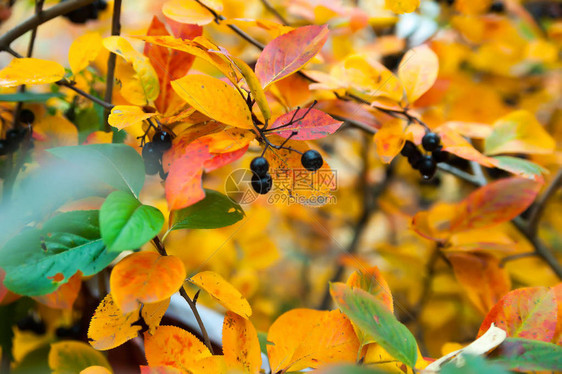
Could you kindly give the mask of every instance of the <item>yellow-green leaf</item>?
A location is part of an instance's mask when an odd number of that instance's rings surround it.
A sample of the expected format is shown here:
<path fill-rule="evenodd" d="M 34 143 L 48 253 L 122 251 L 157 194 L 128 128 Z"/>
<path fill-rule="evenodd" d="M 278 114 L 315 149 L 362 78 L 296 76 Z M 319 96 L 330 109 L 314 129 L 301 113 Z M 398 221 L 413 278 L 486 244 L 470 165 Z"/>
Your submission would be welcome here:
<path fill-rule="evenodd" d="M 93 32 L 82 35 L 74 40 L 70 47 L 68 56 L 69 64 L 73 74 L 77 74 L 88 66 L 98 55 L 102 47 L 102 36 L 97 32 Z"/>
<path fill-rule="evenodd" d="M 85 343 L 76 341 L 65 341 L 51 344 L 51 347 L 48 358 L 49 367 L 53 370 L 53 374 L 76 374 L 89 367 L 94 366 L 101 366 L 111 370 L 111 367 L 104 355 Z"/>
<path fill-rule="evenodd" d="M 20 85 L 29 85 L 51 83 L 58 81 L 64 77 L 65 71 L 63 66 L 56 62 L 33 58 L 14 58 L 4 69 L 0 70 L 0 86 L 7 87 L 12 87 Z"/>
<path fill-rule="evenodd" d="M 400 14 L 413 12 L 418 8 L 420 4 L 420 0 L 386 0 L 386 7 L 391 10 L 395 13 Z"/>
<path fill-rule="evenodd" d="M 228 125 L 241 128 L 252 129 L 253 125 L 250 111 L 246 103 L 238 91 L 221 80 L 205 75 L 188 75 L 180 79 L 171 82 L 172 87 L 179 96 L 200 112 L 211 118 Z"/>

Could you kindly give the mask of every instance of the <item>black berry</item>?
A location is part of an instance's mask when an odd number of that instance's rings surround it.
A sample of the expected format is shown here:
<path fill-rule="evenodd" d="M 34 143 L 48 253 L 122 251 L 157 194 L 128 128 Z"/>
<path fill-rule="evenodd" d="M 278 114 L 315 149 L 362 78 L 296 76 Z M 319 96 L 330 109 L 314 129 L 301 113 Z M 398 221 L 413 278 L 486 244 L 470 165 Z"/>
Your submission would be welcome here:
<path fill-rule="evenodd" d="M 144 160 L 145 166 L 146 174 L 151 175 L 158 173 L 161 168 L 161 162 L 162 152 L 157 148 L 153 142 L 147 142 L 144 146 L 142 152 L 142 156 Z"/>
<path fill-rule="evenodd" d="M 7 140 L 0 139 L 0 156 L 1 156 L 5 155 L 9 153 L 9 146 L 8 142 L 5 141 Z"/>
<path fill-rule="evenodd" d="M 252 188 L 259 194 L 267 194 L 271 189 L 273 184 L 271 175 L 267 173 L 265 176 L 260 176 L 256 174 L 253 174 L 251 182 Z"/>
<path fill-rule="evenodd" d="M 45 334 L 46 331 L 46 327 L 44 323 L 30 315 L 25 317 L 17 322 L 16 324 L 19 330 L 24 331 L 30 331 L 40 335 Z"/>
<path fill-rule="evenodd" d="M 418 165 L 421 160 L 422 160 L 423 156 L 420 150 L 416 148 L 415 148 L 411 154 L 407 156 L 409 164 L 415 169 L 418 169 Z"/>
<path fill-rule="evenodd" d="M 433 156 L 426 155 L 420 160 L 418 164 L 418 168 L 420 172 L 425 179 L 429 179 L 433 177 L 436 171 L 437 166 L 435 160 L 431 157 Z"/>
<path fill-rule="evenodd" d="M 502 13 L 505 11 L 505 7 L 503 2 L 501 1 L 495 1 L 491 4 L 490 8 L 490 12 L 495 13 Z"/>
<path fill-rule="evenodd" d="M 165 131 L 159 131 L 154 134 L 154 135 L 152 139 L 152 142 L 157 149 L 162 152 L 166 151 L 170 149 L 172 145 L 172 139 L 171 134 Z"/>
<path fill-rule="evenodd" d="M 422 139 L 422 145 L 423 147 L 426 151 L 431 152 L 437 149 L 440 144 L 441 139 L 440 138 L 438 134 L 431 132 L 427 132 Z"/>
<path fill-rule="evenodd" d="M 64 338 L 71 339 L 79 339 L 81 331 L 80 330 L 80 326 L 78 325 L 72 325 L 74 326 L 66 327 L 58 327 L 55 331 L 55 335 L 59 338 L 66 339 Z"/>
<path fill-rule="evenodd" d="M 402 156 L 408 157 L 413 154 L 416 153 L 417 149 L 416 145 L 412 142 L 410 141 L 406 141 L 400 153 L 401 153 Z"/>
<path fill-rule="evenodd" d="M 266 176 L 267 173 L 269 169 L 269 164 L 267 160 L 263 157 L 255 157 L 251 162 L 250 167 L 251 171 L 258 175 L 258 176 L 262 177 Z"/>
<path fill-rule="evenodd" d="M 10 142 L 14 142 L 18 143 L 22 141 L 25 137 L 27 133 L 27 129 L 25 128 L 15 128 L 7 131 L 6 136 L 6 140 Z"/>
<path fill-rule="evenodd" d="M 27 109 L 23 109 L 20 113 L 20 122 L 24 123 L 25 124 L 31 124 L 33 123 L 35 119 L 35 115 L 34 114 L 31 110 Z"/>
<path fill-rule="evenodd" d="M 301 162 L 304 168 L 310 171 L 315 171 L 321 168 L 323 164 L 323 159 L 320 153 L 315 150 L 307 150 L 301 157 Z"/>
<path fill-rule="evenodd" d="M 439 146 L 436 150 L 432 152 L 433 159 L 438 163 L 442 162 L 446 162 L 448 160 L 449 156 L 448 152 L 444 151 L 442 146 Z"/>

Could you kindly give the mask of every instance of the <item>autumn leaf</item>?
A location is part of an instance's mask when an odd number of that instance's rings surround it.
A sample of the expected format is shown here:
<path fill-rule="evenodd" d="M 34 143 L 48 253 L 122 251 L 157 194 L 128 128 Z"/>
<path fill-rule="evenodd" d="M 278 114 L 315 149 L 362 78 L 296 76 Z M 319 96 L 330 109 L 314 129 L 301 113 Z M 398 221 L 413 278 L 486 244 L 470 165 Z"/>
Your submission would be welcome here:
<path fill-rule="evenodd" d="M 80 372 L 80 374 L 110 374 L 113 372 L 112 371 L 105 367 L 101 366 L 93 365 L 95 366 L 90 366 Z"/>
<path fill-rule="evenodd" d="M 279 316 L 270 327 L 267 337 L 267 341 L 272 343 L 267 345 L 267 351 L 272 372 L 298 371 L 308 367 L 315 368 L 331 363 L 352 362 L 356 359 L 359 348 L 359 343 L 348 318 L 337 310 L 331 311 L 318 311 L 310 309 L 293 309 Z"/>
<path fill-rule="evenodd" d="M 246 319 L 252 315 L 252 310 L 247 300 L 233 286 L 217 273 L 210 271 L 203 271 L 192 276 L 189 281 L 207 292 L 223 306 L 227 309 Z"/>
<path fill-rule="evenodd" d="M 207 116 L 225 124 L 240 128 L 253 129 L 253 124 L 250 111 L 246 103 L 238 91 L 222 81 L 212 77 L 204 75 L 188 75 L 180 79 L 175 80 L 171 82 L 172 87 L 179 96 L 196 109 Z"/>
<path fill-rule="evenodd" d="M 276 119 L 268 131 L 276 134 L 284 138 L 290 138 L 296 140 L 312 140 L 321 138 L 334 133 L 339 129 L 343 122 L 335 120 L 327 114 L 319 110 L 311 108 L 305 108 L 301 109 L 297 109 L 282 115 Z"/>
<path fill-rule="evenodd" d="M 7 87 L 12 87 L 20 85 L 31 85 L 51 83 L 59 81 L 64 77 L 65 73 L 64 67 L 56 62 L 33 58 L 14 58 L 4 69 L 0 70 L 0 86 Z"/>
<path fill-rule="evenodd" d="M 162 10 L 165 16 L 180 23 L 189 24 L 195 24 L 201 26 L 211 23 L 214 19 L 214 15 L 201 5 L 195 1 L 189 0 L 170 0 L 163 3 Z"/>
<path fill-rule="evenodd" d="M 102 46 L 102 36 L 97 32 L 91 32 L 80 36 L 74 40 L 70 47 L 68 55 L 69 64 L 73 74 L 76 75 L 86 68 L 97 56 L 101 50 Z"/>
<path fill-rule="evenodd" d="M 121 105 L 117 105 L 112 108 L 109 116 L 108 121 L 111 126 L 115 127 L 120 130 L 130 126 L 141 124 L 144 121 L 155 116 L 157 113 L 145 113 L 142 108 L 137 106 Z"/>
<path fill-rule="evenodd" d="M 82 282 L 82 273 L 79 271 L 69 279 L 67 283 L 62 284 L 57 290 L 49 294 L 40 296 L 34 296 L 33 299 L 53 309 L 62 309 L 71 310 L 74 303 L 79 294 Z M 0 302 L 2 298 L 1 291 L 0 291 Z M 0 282 L 2 280 L 0 276 Z"/>
<path fill-rule="evenodd" d="M 437 55 L 429 47 L 422 45 L 409 50 L 404 56 L 398 68 L 398 75 L 405 89 L 408 101 L 412 104 L 433 86 L 437 78 L 439 69 L 439 61 Z M 416 1 L 393 1 L 393 3 L 416 3 Z"/>
<path fill-rule="evenodd" d="M 173 326 L 159 326 L 153 335 L 145 333 L 145 352 L 148 363 L 150 367 L 165 366 L 171 366 L 183 371 L 188 370 L 197 362 L 207 357 L 211 357 L 211 353 L 207 347 L 198 339 L 192 334 L 180 328 Z"/>
<path fill-rule="evenodd" d="M 285 77 L 298 71 L 317 54 L 325 43 L 327 39 L 329 31 L 327 26 L 310 25 L 301 27 L 280 36 L 268 43 L 260 55 L 256 63 L 255 72 L 264 89 L 273 83 Z"/>
<path fill-rule="evenodd" d="M 377 153 L 384 163 L 390 163 L 395 156 L 399 154 L 403 147 L 406 139 L 404 129 L 404 122 L 400 119 L 392 119 L 382 125 L 381 129 L 376 132 L 374 136 L 374 140 L 376 147 Z"/>
<path fill-rule="evenodd" d="M 359 288 L 369 293 L 374 296 L 386 306 L 390 312 L 394 312 L 393 298 L 389 287 L 381 272 L 378 267 L 374 266 L 367 269 L 363 269 L 360 271 L 354 271 L 348 279 L 346 283 L 349 286 L 355 288 Z"/>
<path fill-rule="evenodd" d="M 260 346 L 256 330 L 250 320 L 241 317 L 234 313 L 229 311 L 225 317 L 223 325 L 223 334 L 222 338 L 223 344 L 223 352 L 225 361 L 230 370 L 235 369 L 240 370 L 245 373 L 259 373 L 262 361 L 261 357 Z"/>
<path fill-rule="evenodd" d="M 111 373 L 111 367 L 104 355 L 94 349 L 85 343 L 76 341 L 64 341 L 51 344 L 51 348 L 49 352 L 48 360 L 49 366 L 54 374 L 64 374 L 77 373 L 92 366 L 101 366 L 110 370 Z"/>
<path fill-rule="evenodd" d="M 386 7 L 393 11 L 394 13 L 401 14 L 406 13 L 410 13 L 414 11 L 418 8 L 420 4 L 420 0 L 385 0 Z"/>
<path fill-rule="evenodd" d="M 493 167 L 497 165 L 497 160 L 486 156 L 477 150 L 465 139 L 455 131 L 446 126 L 442 126 L 435 130 L 440 136 L 444 151 L 451 153 L 461 158 L 479 163 L 483 166 L 489 167 Z"/>
<path fill-rule="evenodd" d="M 178 257 L 172 256 L 162 256 L 153 252 L 141 252 L 131 254 L 122 260 L 113 268 L 110 278 L 110 286 L 113 299 L 119 309 L 124 313 L 129 313 L 139 308 L 141 304 L 158 302 L 167 299 L 177 292 L 183 283 L 186 277 L 186 271 L 183 263 Z"/>
<path fill-rule="evenodd" d="M 499 327 L 507 331 L 509 337 L 517 337 L 550 342 L 555 334 L 557 319 L 558 308 L 554 292 L 551 288 L 541 287 L 535 287 L 531 288 L 522 288 L 514 290 L 505 295 L 489 312 L 480 327 L 479 336 L 488 329 L 492 322 Z"/>

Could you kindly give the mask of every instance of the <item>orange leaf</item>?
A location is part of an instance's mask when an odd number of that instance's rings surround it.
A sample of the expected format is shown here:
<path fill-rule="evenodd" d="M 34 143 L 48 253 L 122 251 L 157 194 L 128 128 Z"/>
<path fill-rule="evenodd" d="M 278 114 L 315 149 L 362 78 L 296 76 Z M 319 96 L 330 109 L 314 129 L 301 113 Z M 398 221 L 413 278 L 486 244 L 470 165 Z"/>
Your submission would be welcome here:
<path fill-rule="evenodd" d="M 184 208 L 193 204 L 203 199 L 205 195 L 202 185 L 202 170 L 204 162 L 210 158 L 207 145 L 197 142 L 193 142 L 186 147 L 184 155 L 171 164 L 165 186 L 166 198 L 170 210 L 175 210 Z"/>
<path fill-rule="evenodd" d="M 198 273 L 189 279 L 191 282 L 207 292 L 227 309 L 237 314 L 242 317 L 247 318 L 253 313 L 247 300 L 233 286 L 217 273 L 210 271 L 204 271 L 199 273 Z"/>
<path fill-rule="evenodd" d="M 110 286 L 113 299 L 119 309 L 124 313 L 129 313 L 139 308 L 141 303 L 153 303 L 161 301 L 170 297 L 181 287 L 186 277 L 186 271 L 183 263 L 178 257 L 172 256 L 162 256 L 153 252 L 138 252 L 130 255 L 123 259 L 113 268 L 110 278 Z"/>
<path fill-rule="evenodd" d="M 359 342 L 349 319 L 337 310 L 331 311 L 318 311 L 310 309 L 293 309 L 280 316 L 270 327 L 267 340 L 273 344 L 267 346 L 269 361 L 273 373 L 291 371 L 297 371 L 309 367 L 316 368 L 324 364 L 343 362 L 355 362 L 359 348 Z"/>
<path fill-rule="evenodd" d="M 494 306 L 511 288 L 511 282 L 509 276 L 504 268 L 500 267 L 499 260 L 491 255 L 480 253 L 447 253 L 447 257 L 452 265 L 456 278 L 466 291 L 471 302 L 484 314 Z"/>
<path fill-rule="evenodd" d="M 182 371 L 173 367 L 169 366 L 157 366 L 153 367 L 147 366 L 142 365 L 141 367 L 140 365 L 141 373 L 142 374 L 180 374 L 183 372 Z"/>
<path fill-rule="evenodd" d="M 409 50 L 404 56 L 398 68 L 398 75 L 405 89 L 407 98 L 410 103 L 413 103 L 433 86 L 437 78 L 439 67 L 439 61 L 437 56 L 427 45 L 422 45 Z"/>
<path fill-rule="evenodd" d="M 317 109 L 304 108 L 295 110 L 280 116 L 274 122 L 269 130 L 284 138 L 290 138 L 296 140 L 312 140 L 321 138 L 334 133 L 339 129 L 343 122 L 335 120 L 327 114 Z M 294 131 L 297 134 L 293 135 Z"/>
<path fill-rule="evenodd" d="M 171 0 L 164 3 L 162 7 L 162 11 L 166 17 L 168 17 L 180 23 L 189 24 L 194 24 L 202 26 L 208 24 L 214 20 L 213 14 L 195 1 L 189 0 Z"/>
<path fill-rule="evenodd" d="M 509 337 L 518 337 L 549 342 L 553 339 L 556 329 L 558 308 L 554 292 L 551 288 L 541 287 L 535 287 L 531 288 L 521 288 L 510 292 L 506 295 L 491 309 L 480 327 L 478 337 L 485 333 L 493 322 L 496 326 L 506 331 Z"/>
<path fill-rule="evenodd" d="M 63 284 L 55 291 L 46 295 L 32 297 L 33 299 L 53 309 L 71 309 L 80 291 L 82 279 L 82 273 L 79 271 L 71 277 L 67 282 Z"/>
<path fill-rule="evenodd" d="M 255 71 L 257 76 L 264 88 L 277 81 L 285 77 L 298 71 L 317 54 L 325 43 L 327 39 L 329 31 L 327 26 L 311 25 L 300 27 L 276 38 L 267 44 L 256 62 Z"/>
<path fill-rule="evenodd" d="M 204 168 L 205 172 L 210 172 L 217 169 L 229 164 L 239 159 L 246 154 L 249 146 L 247 144 L 244 148 L 236 150 L 231 152 L 225 153 L 212 154 L 210 159 L 206 160 L 204 164 Z"/>
<path fill-rule="evenodd" d="M 189 75 L 171 82 L 172 87 L 179 96 L 196 109 L 207 116 L 225 124 L 240 128 L 253 129 L 253 124 L 250 111 L 244 99 L 238 91 L 226 83 L 218 79 L 205 75 Z"/>
<path fill-rule="evenodd" d="M 456 132 L 446 126 L 442 126 L 435 130 L 440 135 L 444 150 L 461 158 L 476 162 L 487 167 L 494 167 L 498 163 L 495 159 L 485 156 L 473 147 L 469 142 Z"/>
<path fill-rule="evenodd" d="M 542 185 L 534 181 L 528 179 L 517 177 L 512 177 L 493 182 L 472 192 L 468 197 L 458 204 L 456 216 L 451 221 L 451 232 L 458 232 L 467 230 L 494 226 L 500 223 L 509 221 L 516 217 L 528 208 L 535 199 Z"/>
<path fill-rule="evenodd" d="M 352 273 L 346 283 L 349 286 L 356 288 L 360 288 L 375 296 L 379 300 L 392 312 L 394 312 L 393 299 L 390 289 L 387 282 L 383 277 L 378 267 L 374 266 L 373 267 Z"/>
<path fill-rule="evenodd" d="M 159 326 L 154 334 L 145 333 L 145 352 L 148 363 L 150 367 L 165 366 L 171 366 L 183 371 L 188 370 L 198 361 L 207 357 L 211 357 L 211 353 L 203 343 L 192 334 L 178 327 L 172 326 Z"/>
<path fill-rule="evenodd" d="M 79 374 L 112 374 L 112 371 L 102 366 L 91 366 L 79 372 L 81 373 Z"/>
<path fill-rule="evenodd" d="M 238 369 L 245 373 L 259 373 L 261 365 L 261 355 L 260 346 L 256 331 L 250 320 L 241 317 L 234 313 L 229 311 L 226 315 L 224 320 L 222 342 L 223 340 L 223 352 L 225 361 L 229 369 Z"/>
<path fill-rule="evenodd" d="M 399 154 L 404 145 L 405 141 L 404 125 L 403 120 L 397 118 L 389 121 L 383 124 L 380 130 L 375 133 L 374 137 L 377 153 L 384 163 L 390 163 L 395 156 Z"/>

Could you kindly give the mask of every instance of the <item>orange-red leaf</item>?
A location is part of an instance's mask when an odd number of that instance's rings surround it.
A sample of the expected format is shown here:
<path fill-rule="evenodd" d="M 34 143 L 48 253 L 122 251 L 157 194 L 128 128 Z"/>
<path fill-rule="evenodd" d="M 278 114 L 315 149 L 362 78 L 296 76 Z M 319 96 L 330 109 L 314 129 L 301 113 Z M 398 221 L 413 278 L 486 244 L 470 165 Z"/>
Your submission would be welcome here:
<path fill-rule="evenodd" d="M 277 118 L 269 130 L 284 138 L 290 137 L 295 140 L 312 140 L 321 138 L 326 136 L 332 134 L 339 129 L 343 122 L 335 120 L 327 114 L 317 109 L 309 109 L 305 108 L 291 111 Z M 294 131 L 296 134 L 292 135 Z"/>
<path fill-rule="evenodd" d="M 446 126 L 442 126 L 435 131 L 440 135 L 442 144 L 445 151 L 467 160 L 474 161 L 486 167 L 493 167 L 497 165 L 498 161 L 484 155 L 474 148 L 469 142 L 456 132 Z"/>
<path fill-rule="evenodd" d="M 405 143 L 404 122 L 400 119 L 392 119 L 382 125 L 381 129 L 377 131 L 374 137 L 377 153 L 384 163 L 390 163 L 395 156 L 399 154 Z"/>
<path fill-rule="evenodd" d="M 541 287 L 534 287 L 532 288 L 522 288 L 512 291 L 503 297 L 490 311 L 480 327 L 479 336 L 486 332 L 492 323 L 506 331 L 509 337 L 518 337 L 549 342 L 553 339 L 556 330 L 558 309 L 554 292 L 551 288 Z"/>
<path fill-rule="evenodd" d="M 184 264 L 178 257 L 172 256 L 162 256 L 153 252 L 138 252 L 130 255 L 122 260 L 113 268 L 110 278 L 110 284 L 111 292 L 114 301 L 123 313 L 129 313 L 139 308 L 141 303 L 153 303 L 161 301 L 170 297 L 181 287 L 186 277 L 186 272 Z"/>
<path fill-rule="evenodd" d="M 264 88 L 277 81 L 299 70 L 317 54 L 325 43 L 327 39 L 329 31 L 327 26 L 311 25 L 298 28 L 276 38 L 266 46 L 257 60 L 255 70 L 257 76 Z"/>
<path fill-rule="evenodd" d="M 71 309 L 80 291 L 82 279 L 82 273 L 79 271 L 70 278 L 67 282 L 63 284 L 55 291 L 46 295 L 32 297 L 33 299 L 53 309 Z"/>
<path fill-rule="evenodd" d="M 341 362 L 355 362 L 359 348 L 359 342 L 348 318 L 338 310 L 330 311 L 318 311 L 310 309 L 293 309 L 280 316 L 270 327 L 267 340 L 273 344 L 267 346 L 269 360 L 273 374 L 282 371 L 297 371 L 309 367 L 316 368 L 325 364 Z"/>
<path fill-rule="evenodd" d="M 259 373 L 261 365 L 261 354 L 259 342 L 256 330 L 250 320 L 241 317 L 234 313 L 229 311 L 225 317 L 223 325 L 223 334 L 222 338 L 223 344 L 223 353 L 227 366 L 231 369 L 237 369 L 245 373 Z"/>
<path fill-rule="evenodd" d="M 219 274 L 211 271 L 204 271 L 199 273 L 198 273 L 189 279 L 191 282 L 207 292 L 227 309 L 237 314 L 242 317 L 247 318 L 253 313 L 247 300 L 243 297 L 241 293 L 237 290 Z"/>
<path fill-rule="evenodd" d="M 198 361 L 211 356 L 209 349 L 197 338 L 192 334 L 178 327 L 172 326 L 159 326 L 154 334 L 145 333 L 145 352 L 148 363 L 150 367 L 169 366 L 179 369 L 183 371 L 187 370 Z"/>

